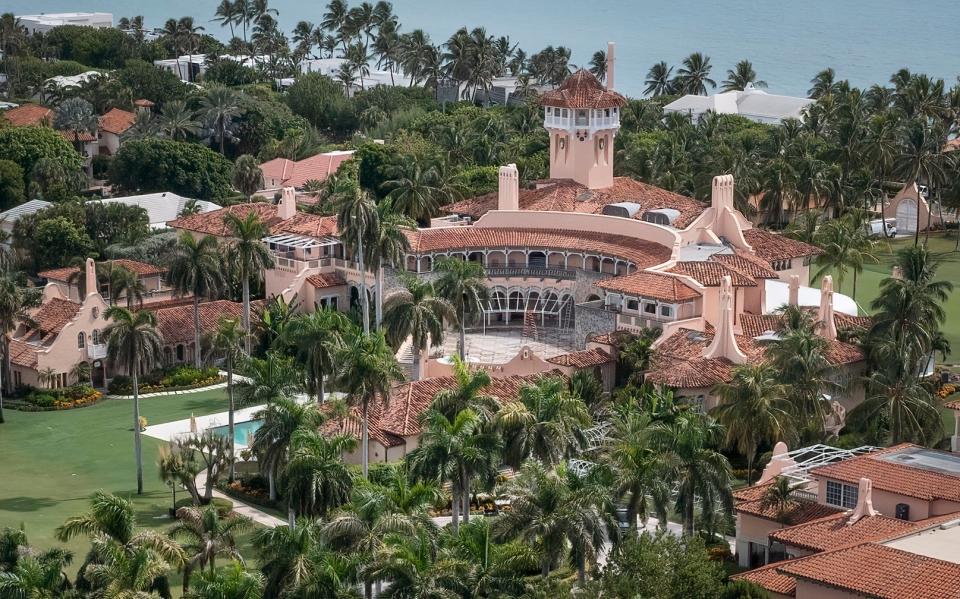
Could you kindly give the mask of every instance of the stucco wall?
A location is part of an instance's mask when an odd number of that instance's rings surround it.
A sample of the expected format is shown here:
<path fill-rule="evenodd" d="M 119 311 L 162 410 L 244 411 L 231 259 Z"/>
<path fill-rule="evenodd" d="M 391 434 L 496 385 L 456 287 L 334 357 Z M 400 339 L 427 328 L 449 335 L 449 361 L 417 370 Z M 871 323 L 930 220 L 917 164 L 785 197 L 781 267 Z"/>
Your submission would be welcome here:
<path fill-rule="evenodd" d="M 909 517 L 910 521 L 915 521 L 938 515 L 960 510 L 960 503 L 952 502 L 944 502 L 936 507 L 945 511 L 935 511 L 931 509 L 932 505 L 930 501 L 905 496 L 878 489 L 874 487 L 872 491 L 872 502 L 874 507 L 880 514 L 891 517 L 895 516 L 897 504 L 904 503 L 910 506 L 910 512 Z M 826 478 L 816 477 L 818 481 L 818 487 L 817 491 L 819 503 L 826 504 Z M 840 481 L 835 481 L 844 484 L 851 485 Z"/>
<path fill-rule="evenodd" d="M 797 580 L 795 599 L 853 599 L 865 596 L 858 594 L 849 592 L 802 580 Z"/>
<path fill-rule="evenodd" d="M 616 313 L 580 305 L 575 306 L 576 335 L 577 349 L 585 349 L 587 336 L 594 333 L 602 334 L 616 330 Z"/>

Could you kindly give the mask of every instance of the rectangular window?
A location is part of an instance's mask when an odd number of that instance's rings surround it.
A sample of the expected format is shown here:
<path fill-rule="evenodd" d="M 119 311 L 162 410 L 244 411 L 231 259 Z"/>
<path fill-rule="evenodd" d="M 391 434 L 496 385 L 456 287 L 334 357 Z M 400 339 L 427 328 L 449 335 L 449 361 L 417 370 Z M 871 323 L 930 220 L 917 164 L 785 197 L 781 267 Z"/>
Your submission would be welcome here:
<path fill-rule="evenodd" d="M 671 306 L 661 306 L 660 309 L 660 315 L 664 317 L 672 317 L 673 313 L 673 310 Z"/>
<path fill-rule="evenodd" d="M 858 499 L 858 490 L 857 486 L 847 485 L 832 481 L 827 481 L 826 494 L 826 504 L 852 509 L 856 506 Z"/>
<path fill-rule="evenodd" d="M 656 315 L 656 304 L 650 303 L 645 303 L 644 306 L 644 313 L 654 315 Z"/>
<path fill-rule="evenodd" d="M 627 309 L 630 310 L 635 311 L 639 311 L 639 302 L 636 300 L 628 300 L 627 303 Z"/>

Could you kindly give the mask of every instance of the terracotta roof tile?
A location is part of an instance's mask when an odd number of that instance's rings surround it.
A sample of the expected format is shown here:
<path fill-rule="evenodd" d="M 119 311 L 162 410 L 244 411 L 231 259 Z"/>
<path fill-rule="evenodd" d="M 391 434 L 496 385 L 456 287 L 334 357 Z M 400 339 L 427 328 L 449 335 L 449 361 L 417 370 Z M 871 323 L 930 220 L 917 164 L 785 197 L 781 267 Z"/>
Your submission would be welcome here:
<path fill-rule="evenodd" d="M 36 368 L 38 363 L 37 348 L 26 342 L 18 339 L 11 339 L 9 343 L 10 359 L 13 364 L 29 368 Z"/>
<path fill-rule="evenodd" d="M 560 366 L 578 368 L 586 368 L 615 362 L 614 358 L 608 353 L 602 349 L 596 348 L 563 354 L 549 358 L 546 361 Z"/>
<path fill-rule="evenodd" d="M 646 212 L 653 209 L 670 208 L 681 212 L 672 226 L 683 229 L 704 211 L 705 205 L 694 199 L 626 177 L 616 177 L 611 187 L 603 189 L 592 189 L 569 179 L 551 180 L 538 189 L 520 189 L 519 206 L 521 210 L 571 212 L 593 214 L 600 214 L 606 205 L 622 202 L 631 202 L 641 205 L 634 218 L 640 220 Z M 443 210 L 448 213 L 465 215 L 477 219 L 489 211 L 497 209 L 499 195 L 495 192 L 447 205 Z"/>
<path fill-rule="evenodd" d="M 670 258 L 670 250 L 664 246 L 648 241 L 625 236 L 573 230 L 492 228 L 470 226 L 466 227 L 449 227 L 406 231 L 410 244 L 410 251 L 415 254 L 462 249 L 497 249 L 518 247 L 552 249 L 567 249 L 618 257 L 631 261 L 639 269 L 661 264 Z"/>
<path fill-rule="evenodd" d="M 796 525 L 836 514 L 843 511 L 838 508 L 808 500 L 797 499 L 790 508 L 783 515 L 787 523 L 791 525 Z M 739 513 L 745 513 L 755 517 L 771 520 L 777 520 L 779 515 L 773 506 L 765 505 L 762 497 L 758 500 L 737 502 L 735 509 Z"/>
<path fill-rule="evenodd" d="M 812 551 L 827 551 L 863 542 L 886 540 L 924 527 L 921 524 L 880 515 L 861 518 L 853 524 L 847 524 L 851 512 L 842 512 L 775 531 L 768 536 L 772 539 L 791 546 Z"/>
<path fill-rule="evenodd" d="M 823 250 L 815 246 L 801 241 L 791 239 L 780 234 L 773 233 L 762 229 L 752 228 L 743 232 L 746 240 L 750 245 L 758 257 L 769 262 L 793 258 L 819 255 Z"/>
<path fill-rule="evenodd" d="M 280 180 L 280 186 L 299 188 L 310 180 L 323 181 L 338 170 L 341 165 L 353 156 L 353 151 L 338 151 L 319 154 L 296 162 L 281 158 L 271 160 L 259 165 L 265 178 Z"/>
<path fill-rule="evenodd" d="M 336 216 L 323 216 L 301 212 L 297 212 L 292 218 L 275 223 L 271 228 L 271 233 L 286 233 L 305 236 L 320 239 L 327 237 L 336 236 L 338 232 Z"/>
<path fill-rule="evenodd" d="M 542 105 L 549 106 L 590 109 L 619 107 L 626 104 L 626 98 L 616 92 L 607 90 L 591 72 L 581 69 L 571 75 L 555 90 L 547 91 L 540 96 L 539 100 Z"/>
<path fill-rule="evenodd" d="M 257 214 L 266 226 L 270 227 L 278 222 L 277 213 L 277 206 L 268 202 L 253 203 L 239 204 L 208 212 L 195 214 L 181 217 L 167 223 L 171 227 L 203 234 L 224 237 L 228 237 L 228 229 L 224 220 L 227 213 L 243 218 L 252 212 Z"/>
<path fill-rule="evenodd" d="M 68 300 L 57 298 L 52 298 L 43 304 L 33 316 L 37 329 L 45 334 L 58 334 L 63 327 L 76 316 L 80 308 L 80 304 Z"/>
<path fill-rule="evenodd" d="M 874 489 L 929 501 L 938 500 L 960 501 L 960 476 L 954 476 L 941 472 L 893 462 L 883 458 L 892 454 L 908 454 L 924 449 L 910 444 L 904 444 L 813 469 L 809 472 L 815 477 L 837 480 L 857 485 L 862 477 L 871 479 Z M 941 452 L 946 455 L 953 457 L 949 452 Z M 934 452 L 938 450 L 924 450 Z"/>
<path fill-rule="evenodd" d="M 678 277 L 650 271 L 641 270 L 628 275 L 615 277 L 598 282 L 596 286 L 607 290 L 634 296 L 650 298 L 671 302 L 681 302 L 701 297 L 700 293 L 689 286 Z"/>
<path fill-rule="evenodd" d="M 873 543 L 864 543 L 855 546 L 779 563 L 777 569 L 780 573 L 869 597 L 883 599 L 956 599 L 960 593 L 960 564 L 944 561 Z"/>
<path fill-rule="evenodd" d="M 748 253 L 742 251 L 738 251 L 733 254 L 713 254 L 710 258 L 711 261 L 718 262 L 751 278 L 758 279 L 775 279 L 780 278 L 778 274 L 770 268 L 767 262 Z"/>
<path fill-rule="evenodd" d="M 739 316 L 739 322 L 743 336 L 753 338 L 760 336 L 770 331 L 776 332 L 781 329 L 781 317 L 776 314 L 757 315 L 744 313 Z M 866 356 L 863 350 L 857 345 L 837 340 L 827 340 L 826 357 L 830 363 L 836 365 L 853 363 L 865 360 Z M 835 323 L 838 328 L 845 328 L 868 317 L 852 317 L 835 313 Z"/>
<path fill-rule="evenodd" d="M 59 130 L 59 132 L 64 139 L 72 144 L 79 140 L 79 142 L 86 143 L 97 141 L 97 136 L 87 131 L 81 131 L 77 136 L 73 131 L 65 130 Z"/>
<path fill-rule="evenodd" d="M 732 575 L 730 580 L 746 580 L 764 588 L 773 593 L 790 596 L 794 596 L 796 588 L 796 579 L 791 576 L 778 572 L 778 568 L 783 565 L 783 562 L 776 562 L 743 573 Z"/>
<path fill-rule="evenodd" d="M 190 304 L 153 310 L 157 320 L 157 328 L 165 344 L 190 343 L 194 341 L 194 333 L 193 306 Z M 201 303 L 199 312 L 200 320 L 201 336 L 215 330 L 222 317 L 233 318 L 242 318 L 243 303 L 223 300 Z M 260 309 L 263 304 L 263 300 L 251 302 L 251 312 Z M 152 309 L 149 305 L 144 309 Z"/>
<path fill-rule="evenodd" d="M 341 272 L 335 270 L 335 272 L 315 274 L 307 278 L 306 282 L 316 288 L 327 288 L 345 285 L 348 283 Z"/>
<path fill-rule="evenodd" d="M 103 264 L 119 266 L 123 267 L 141 276 L 149 276 L 166 273 L 167 269 L 150 264 L 138 261 L 126 259 L 117 259 L 103 262 Z M 60 281 L 67 281 L 73 275 L 80 272 L 78 267 L 63 267 L 39 272 L 38 276 L 51 280 Z"/>
<path fill-rule="evenodd" d="M 382 444 L 392 447 L 404 443 L 404 438 L 421 434 L 420 417 L 429 407 L 435 395 L 442 390 L 452 388 L 456 383 L 455 377 L 450 376 L 427 379 L 396 385 L 391 392 L 388 402 L 384 403 L 381 396 L 371 403 L 369 410 L 369 434 Z M 514 401 L 522 387 L 535 382 L 541 378 L 542 374 L 521 376 L 491 377 L 491 385 L 483 392 L 502 402 Z M 321 431 L 327 434 L 349 434 L 359 439 L 361 434 L 360 408 L 352 408 L 348 416 L 329 420 L 321 426 Z"/>
<path fill-rule="evenodd" d="M 99 117 L 99 125 L 101 130 L 116 135 L 120 135 L 127 131 L 135 121 L 136 115 L 132 112 L 113 107 L 110 111 Z"/>
<path fill-rule="evenodd" d="M 45 124 L 51 124 L 53 119 L 53 111 L 49 108 L 35 104 L 26 104 L 8 110 L 3 113 L 3 117 L 11 124 L 15 126 L 25 126 Z"/>
<path fill-rule="evenodd" d="M 722 263 L 714 261 L 685 261 L 678 262 L 671 268 L 667 272 L 689 276 L 705 287 L 719 287 L 724 277 L 729 276 L 734 287 L 754 287 L 758 285 L 757 281 L 749 276 Z"/>

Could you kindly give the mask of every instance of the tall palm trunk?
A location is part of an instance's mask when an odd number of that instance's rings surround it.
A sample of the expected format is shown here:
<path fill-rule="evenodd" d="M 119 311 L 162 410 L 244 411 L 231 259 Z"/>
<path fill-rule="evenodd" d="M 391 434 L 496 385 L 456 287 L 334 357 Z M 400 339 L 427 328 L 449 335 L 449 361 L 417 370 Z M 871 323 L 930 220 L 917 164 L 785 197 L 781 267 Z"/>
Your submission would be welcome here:
<path fill-rule="evenodd" d="M 318 376 L 318 403 L 323 404 L 325 399 L 324 376 L 322 372 Z"/>
<path fill-rule="evenodd" d="M 362 470 L 364 478 L 368 478 L 369 463 L 368 422 L 368 412 L 369 402 L 368 398 L 364 398 L 362 406 L 362 431 L 361 448 Z"/>
<path fill-rule="evenodd" d="M 421 348 L 414 343 L 412 345 L 412 357 L 413 363 L 411 369 L 411 377 L 413 381 L 419 381 L 421 378 Z"/>
<path fill-rule="evenodd" d="M 138 381 L 138 369 L 139 360 L 135 360 L 131 370 L 133 386 L 133 415 L 134 437 L 137 486 L 137 494 L 142 496 L 143 490 L 142 451 L 140 424 L 139 396 Z"/>
<path fill-rule="evenodd" d="M 383 315 L 383 266 L 376 268 L 375 275 L 375 325 L 377 329 L 380 329 L 382 325 Z"/>
<path fill-rule="evenodd" d="M 461 506 L 460 493 L 460 486 L 456 479 L 451 481 L 451 525 L 453 536 L 457 535 L 459 528 L 459 514 Z"/>
<path fill-rule="evenodd" d="M 268 471 L 268 479 L 269 497 L 271 501 L 276 501 L 277 497 L 277 493 L 274 474 L 275 466 L 271 464 Z"/>
<path fill-rule="evenodd" d="M 466 312 L 465 306 L 461 310 L 459 332 L 459 358 L 465 363 L 466 359 L 465 338 Z"/>
<path fill-rule="evenodd" d="M 232 358 L 228 358 L 227 363 L 227 383 L 229 412 L 228 419 L 229 441 L 230 446 L 229 463 L 228 482 L 233 482 L 235 477 L 235 407 L 233 383 L 233 362 Z"/>
<path fill-rule="evenodd" d="M 363 327 L 365 334 L 369 334 L 370 330 L 369 321 L 369 302 L 366 279 L 366 272 L 364 258 L 364 253 L 362 235 L 358 236 L 358 264 L 361 276 L 361 299 Z"/>
<path fill-rule="evenodd" d="M 5 423 L 5 420 L 3 408 L 3 396 L 4 386 L 8 380 L 7 373 L 7 367 L 8 343 L 6 336 L 3 337 L 3 362 L 1 367 L 0 365 L 0 424 Z"/>
<path fill-rule="evenodd" d="M 463 522 L 465 525 L 470 523 L 470 478 L 466 468 L 461 468 L 461 477 L 463 481 L 462 498 L 461 497 L 463 508 Z"/>
<path fill-rule="evenodd" d="M 693 536 L 694 532 L 694 500 L 695 498 L 692 493 L 691 496 L 688 500 L 686 506 L 685 504 L 683 519 L 684 533 L 688 536 Z"/>
<path fill-rule="evenodd" d="M 199 296 L 194 293 L 193 306 L 194 328 L 195 326 L 194 337 L 195 344 L 194 353 L 194 361 L 196 369 L 200 369 L 201 365 L 200 338 L 200 330 L 199 303 Z"/>
<path fill-rule="evenodd" d="M 244 276 L 242 284 L 242 291 L 243 313 L 242 318 L 245 337 L 244 347 L 247 354 L 249 356 L 251 352 L 250 318 L 250 295 L 249 276 Z"/>

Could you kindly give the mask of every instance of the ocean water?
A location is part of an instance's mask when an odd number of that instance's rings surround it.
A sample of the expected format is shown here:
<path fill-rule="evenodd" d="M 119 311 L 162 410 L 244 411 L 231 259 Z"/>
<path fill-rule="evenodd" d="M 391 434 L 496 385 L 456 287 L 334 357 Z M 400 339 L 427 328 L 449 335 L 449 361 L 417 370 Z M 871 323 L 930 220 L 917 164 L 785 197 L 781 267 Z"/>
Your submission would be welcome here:
<path fill-rule="evenodd" d="M 598 0 L 591 2 L 567 0 L 486 0 L 482 2 L 440 0 L 393 0 L 403 31 L 422 27 L 439 44 L 460 26 L 485 26 L 491 34 L 508 36 L 530 54 L 549 44 L 570 46 L 575 64 L 586 64 L 594 51 L 604 49 L 607 41 L 618 42 L 616 88 L 632 96 L 642 95 L 644 77 L 649 66 L 662 59 L 674 65 L 691 52 L 702 51 L 711 57 L 718 85 L 728 68 L 748 57 L 772 93 L 804 95 L 814 74 L 828 65 L 857 87 L 887 82 L 892 73 L 903 67 L 941 77 L 951 86 L 960 74 L 960 40 L 953 29 L 960 20 L 960 3 L 955 0 L 806 0 L 787 2 L 783 0 L 674 0 L 666 3 L 649 0 Z M 121 0 L 6 0 L 0 4 L 0 11 L 21 14 L 67 11 L 111 11 L 115 18 L 142 13 L 149 28 L 161 26 L 167 18 L 191 15 L 218 37 L 227 37 L 227 31 L 211 20 L 219 0 L 167 0 L 163 2 Z M 299 20 L 321 21 L 325 1 L 271 0 L 271 6 L 279 10 L 279 22 L 288 32 Z"/>

